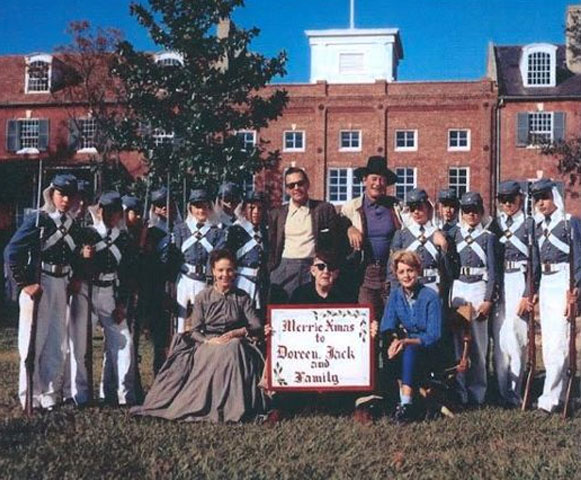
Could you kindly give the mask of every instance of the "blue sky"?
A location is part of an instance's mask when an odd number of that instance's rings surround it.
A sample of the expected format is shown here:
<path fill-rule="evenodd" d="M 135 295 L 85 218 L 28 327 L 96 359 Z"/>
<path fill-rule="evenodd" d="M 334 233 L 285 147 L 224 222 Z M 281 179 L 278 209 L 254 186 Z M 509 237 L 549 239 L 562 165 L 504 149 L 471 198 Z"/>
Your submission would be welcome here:
<path fill-rule="evenodd" d="M 574 1 L 554 0 L 355 0 L 355 25 L 359 28 L 387 27 L 400 29 L 405 56 L 399 70 L 399 80 L 475 79 L 484 75 L 487 45 L 490 40 L 498 44 L 522 44 L 538 42 L 564 43 L 565 7 Z M 0 0 L 0 54 L 41 52 L 48 52 L 68 41 L 64 30 L 70 20 L 89 19 L 94 25 L 119 27 L 128 39 L 140 48 L 158 50 L 149 40 L 146 33 L 129 14 L 126 0 Z M 261 29 L 261 36 L 252 44 L 255 50 L 272 55 L 283 48 L 289 54 L 288 73 L 284 82 L 307 82 L 309 78 L 309 49 L 304 31 L 308 29 L 347 28 L 349 24 L 349 0 L 246 0 L 246 8 L 238 10 L 235 19 L 244 26 L 255 25 Z"/>

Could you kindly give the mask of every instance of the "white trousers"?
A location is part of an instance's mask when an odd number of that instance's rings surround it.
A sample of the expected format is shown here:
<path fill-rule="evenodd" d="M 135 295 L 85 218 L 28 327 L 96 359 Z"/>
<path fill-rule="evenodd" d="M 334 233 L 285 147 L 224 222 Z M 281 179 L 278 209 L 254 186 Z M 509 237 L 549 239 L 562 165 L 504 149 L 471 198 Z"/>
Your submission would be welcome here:
<path fill-rule="evenodd" d="M 538 407 L 551 412 L 564 399 L 567 362 L 568 358 L 569 324 L 565 315 L 566 307 L 566 294 L 569 284 L 569 270 L 565 270 L 549 275 L 542 275 L 539 294 L 543 360 L 546 371 L 545 381 L 542 395 L 538 398 Z"/>
<path fill-rule="evenodd" d="M 119 325 L 114 321 L 112 315 L 116 305 L 113 287 L 101 287 L 93 286 L 92 303 L 91 328 L 94 327 L 94 319 L 97 318 L 104 330 L 104 356 L 102 373 L 100 385 L 100 398 L 123 405 L 135 403 L 134 379 L 135 375 L 133 361 L 133 347 L 131 334 L 125 318 Z M 71 394 L 77 404 L 81 405 L 88 401 L 88 391 L 87 372 L 85 366 L 86 339 L 88 323 L 88 283 L 83 282 L 79 293 L 71 298 L 69 332 L 70 336 L 71 382 Z"/>
<path fill-rule="evenodd" d="M 234 284 L 236 287 L 246 292 L 249 296 L 255 309 L 258 310 L 263 307 L 260 295 L 260 291 L 258 287 L 257 283 L 250 279 L 241 275 L 237 275 Z"/>
<path fill-rule="evenodd" d="M 518 315 L 518 308 L 525 291 L 526 283 L 524 272 L 504 273 L 504 284 L 501 300 L 498 305 L 496 314 L 493 320 L 494 360 L 500 396 L 507 402 L 513 405 L 521 405 L 521 389 L 526 359 L 527 333 L 527 320 Z"/>
<path fill-rule="evenodd" d="M 458 374 L 457 378 L 459 393 L 462 402 L 466 403 L 470 400 L 478 404 L 484 403 L 487 385 L 486 357 L 488 342 L 488 320 L 480 321 L 475 320 L 477 315 L 476 311 L 484 300 L 486 284 L 483 280 L 473 283 L 466 283 L 455 279 L 451 294 L 451 307 L 455 308 L 470 303 L 474 309 L 474 317 L 470 323 L 472 339 L 469 352 L 470 366 L 467 372 Z M 463 331 L 455 331 L 454 336 L 454 342 L 456 357 L 460 359 L 463 349 Z"/>
<path fill-rule="evenodd" d="M 61 403 L 63 376 L 67 346 L 67 331 L 66 322 L 68 277 L 58 278 L 42 274 L 41 283 L 43 294 L 39 303 L 35 347 L 35 356 L 33 382 L 33 407 L 49 408 Z M 20 356 L 19 393 L 20 402 L 24 408 L 27 389 L 25 360 L 28 353 L 33 313 L 33 300 L 21 290 L 19 298 L 19 322 L 18 347 Z"/>
<path fill-rule="evenodd" d="M 195 298 L 201 291 L 207 287 L 206 283 L 202 281 L 192 279 L 183 274 L 179 274 L 176 286 L 176 294 L 178 306 L 178 322 L 177 333 L 183 333 L 185 330 L 185 323 L 187 316 L 188 303 L 189 304 L 193 305 Z"/>

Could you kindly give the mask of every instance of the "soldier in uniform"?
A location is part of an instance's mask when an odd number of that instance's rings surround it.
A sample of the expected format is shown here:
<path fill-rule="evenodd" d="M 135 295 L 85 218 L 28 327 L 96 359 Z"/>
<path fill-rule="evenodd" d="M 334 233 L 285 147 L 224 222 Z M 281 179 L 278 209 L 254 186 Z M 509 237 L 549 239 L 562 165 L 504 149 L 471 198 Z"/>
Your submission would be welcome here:
<path fill-rule="evenodd" d="M 408 224 L 405 228 L 396 231 L 391 244 L 391 254 L 400 250 L 414 251 L 419 255 L 422 261 L 422 270 L 419 282 L 431 288 L 439 293 L 440 284 L 449 280 L 455 276 L 457 260 L 453 243 L 431 222 L 432 208 L 427 193 L 422 189 L 412 189 L 408 194 L 407 203 L 410 213 L 410 219 Z M 394 287 L 395 278 L 391 272 L 392 288 Z"/>
<path fill-rule="evenodd" d="M 470 366 L 466 373 L 459 373 L 457 378 L 459 398 L 463 404 L 469 403 L 480 405 L 484 403 L 487 386 L 486 356 L 488 345 L 488 317 L 491 311 L 496 282 L 496 236 L 485 228 L 483 200 L 479 193 L 467 192 L 460 199 L 461 219 L 458 227 L 454 231 L 454 241 L 457 247 L 460 263 L 459 277 L 453 282 L 451 294 L 451 307 L 456 308 L 464 306 L 468 307 L 472 342 L 470 346 Z M 457 331 L 454 335 L 457 359 L 461 357 L 464 345 L 463 333 Z"/>
<path fill-rule="evenodd" d="M 228 181 L 223 183 L 219 188 L 215 205 L 216 223 L 222 224 L 224 228 L 228 228 L 230 226 L 237 220 L 241 213 L 240 211 L 241 193 L 240 187 L 236 184 Z"/>
<path fill-rule="evenodd" d="M 142 265 L 144 282 L 143 287 L 143 311 L 146 312 L 154 350 L 153 369 L 155 375 L 165 360 L 167 352 L 169 326 L 170 320 L 166 306 L 168 301 L 165 292 L 166 281 L 170 276 L 167 270 L 167 266 L 163 258 L 164 251 L 170 241 L 171 233 L 168 226 L 168 216 L 174 213 L 167 210 L 167 200 L 168 192 L 165 186 L 151 193 L 151 205 L 141 265 Z"/>
<path fill-rule="evenodd" d="M 532 256 L 532 270 L 528 271 L 529 250 L 528 241 L 532 237 L 534 219 L 524 213 L 524 196 L 520 184 L 515 181 L 510 180 L 500 183 L 498 190 L 498 201 L 501 211 L 491 226 L 491 230 L 498 236 L 498 262 L 500 302 L 498 302 L 496 315 L 493 319 L 494 361 L 500 396 L 507 406 L 519 406 L 521 402 L 521 389 L 526 357 L 527 331 L 526 314 L 534 307 L 529 301 L 529 296 L 536 293 L 540 273 L 537 248 L 533 245 Z M 532 275 L 534 291 L 529 292 L 529 275 Z"/>
<path fill-rule="evenodd" d="M 84 268 L 88 273 L 85 277 L 79 295 L 75 296 L 71 304 L 71 352 L 72 392 L 76 403 L 83 406 L 88 400 L 88 388 L 86 367 L 84 361 L 86 349 L 87 328 L 93 328 L 92 322 L 88 325 L 89 311 L 88 295 L 91 289 L 91 319 L 96 316 L 104 331 L 105 345 L 103 368 L 100 390 L 100 398 L 109 404 L 130 405 L 135 403 L 134 380 L 133 345 L 131 334 L 127 325 L 125 308 L 128 292 L 127 283 L 131 265 L 136 253 L 131 251 L 127 231 L 122 228 L 123 214 L 121 198 L 117 192 L 106 192 L 101 195 L 97 207 L 90 207 L 93 218 L 93 225 L 85 229 L 83 243 L 92 253 L 91 258 L 83 260 Z"/>
<path fill-rule="evenodd" d="M 80 246 L 81 230 L 77 222 L 72 218 L 70 210 L 77 194 L 77 179 L 69 173 L 55 176 L 48 188 L 44 190 L 44 204 L 39 215 L 39 226 L 36 225 L 36 215 L 28 216 L 5 248 L 5 261 L 11 270 L 14 280 L 20 289 L 19 304 L 20 308 L 18 345 L 20 357 L 19 396 L 24 407 L 26 396 L 26 373 L 25 362 L 30 341 L 34 341 L 36 355 L 34 365 L 33 390 L 33 407 L 51 409 L 61 403 L 67 348 L 67 295 L 72 275 L 73 265 Z M 30 339 L 34 300 L 39 301 L 36 339 Z M 40 267 L 40 282 L 38 277 Z"/>
<path fill-rule="evenodd" d="M 242 207 L 242 215 L 227 231 L 226 247 L 237 257 L 237 277 L 234 283 L 237 287 L 247 292 L 252 300 L 254 308 L 258 311 L 263 311 L 266 306 L 265 301 L 267 290 L 268 276 L 266 266 L 267 257 L 266 246 L 266 232 L 264 219 L 265 197 L 264 192 L 253 192 L 245 197 Z"/>
<path fill-rule="evenodd" d="M 172 264 L 170 268 L 178 267 L 177 288 L 178 318 L 177 333 L 185 332 L 185 321 L 188 315 L 188 306 L 193 305 L 196 295 L 208 286 L 208 281 L 211 277 L 210 260 L 210 255 L 213 250 L 223 248 L 225 241 L 225 232 L 220 224 L 215 224 L 212 219 L 212 202 L 210 194 L 206 188 L 201 187 L 192 189 L 189 199 L 188 214 L 186 221 L 175 227 L 175 247 L 173 252 L 168 252 L 168 261 Z M 172 248 L 170 243 L 168 248 Z"/>
<path fill-rule="evenodd" d="M 458 224 L 459 203 L 458 198 L 455 190 L 451 188 L 441 189 L 437 196 L 438 203 L 437 204 L 439 224 L 436 226 L 446 233 L 447 233 Z"/>
<path fill-rule="evenodd" d="M 555 183 L 548 179 L 541 179 L 532 184 L 531 191 L 537 212 L 536 221 L 536 238 L 539 251 L 541 274 L 539 293 L 543 361 L 546 369 L 546 376 L 542 395 L 538 400 L 538 408 L 547 412 L 553 412 L 563 400 L 565 392 L 569 329 L 567 316 L 570 306 L 576 299 L 581 279 L 581 239 L 576 235 L 580 231 L 580 220 L 565 213 L 563 201 Z M 575 276 L 574 282 L 575 288 L 574 292 L 569 292 L 569 256 L 573 247 L 574 268 Z"/>

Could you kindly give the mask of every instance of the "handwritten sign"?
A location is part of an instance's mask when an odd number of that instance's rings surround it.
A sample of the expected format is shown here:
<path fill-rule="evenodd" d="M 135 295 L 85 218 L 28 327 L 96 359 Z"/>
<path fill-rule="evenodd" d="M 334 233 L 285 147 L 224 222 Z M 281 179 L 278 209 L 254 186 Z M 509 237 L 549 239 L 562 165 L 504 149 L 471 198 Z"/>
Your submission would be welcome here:
<path fill-rule="evenodd" d="M 268 380 L 270 389 L 281 391 L 328 391 L 339 390 L 364 391 L 373 389 L 373 344 L 370 334 L 371 308 L 359 305 L 324 306 L 306 305 L 278 305 L 269 307 L 269 318 L 273 333 L 270 338 L 268 353 Z"/>

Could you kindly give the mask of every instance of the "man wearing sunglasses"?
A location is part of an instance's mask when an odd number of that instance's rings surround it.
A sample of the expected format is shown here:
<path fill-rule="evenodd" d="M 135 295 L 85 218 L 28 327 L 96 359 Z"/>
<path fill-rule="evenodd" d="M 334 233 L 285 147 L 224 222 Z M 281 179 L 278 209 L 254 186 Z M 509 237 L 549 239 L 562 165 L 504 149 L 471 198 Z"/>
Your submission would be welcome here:
<path fill-rule="evenodd" d="M 564 399 L 565 393 L 569 332 L 568 314 L 571 307 L 577 300 L 578 289 L 581 283 L 581 255 L 580 220 L 565 213 L 562 199 L 555 183 L 548 179 L 541 179 L 532 184 L 531 191 L 537 213 L 535 230 L 540 259 L 541 275 L 539 290 L 539 301 L 543 359 L 546 369 L 546 374 L 543 392 L 538 401 L 538 408 L 547 412 L 553 412 Z M 573 291 L 569 291 L 569 266 L 571 247 L 573 252 L 575 278 Z"/>
<path fill-rule="evenodd" d="M 469 351 L 470 359 L 468 370 L 464 373 L 459 373 L 457 377 L 459 398 L 463 404 L 480 405 L 484 403 L 487 386 L 486 356 L 488 345 L 488 317 L 492 308 L 492 301 L 496 285 L 496 236 L 486 228 L 486 223 L 483 219 L 484 215 L 483 199 L 478 192 L 466 192 L 460 199 L 461 217 L 459 227 L 453 230 L 455 243 L 460 261 L 460 270 L 458 278 L 453 282 L 451 294 L 451 306 L 456 309 L 463 308 L 464 312 L 469 311 L 467 320 L 470 325 L 471 342 Z M 458 329 L 454 334 L 456 357 L 460 362 L 464 348 L 464 329 Z"/>
<path fill-rule="evenodd" d="M 290 198 L 289 203 L 271 211 L 269 217 L 269 259 L 268 266 L 270 273 L 271 288 L 289 298 L 297 287 L 310 282 L 311 278 L 310 268 L 316 248 L 324 248 L 332 249 L 338 237 L 338 229 L 337 214 L 333 205 L 323 201 L 309 199 L 309 180 L 306 172 L 299 168 L 291 167 L 286 172 L 284 176 L 285 189 Z"/>
<path fill-rule="evenodd" d="M 538 249 L 533 244 L 532 257 L 532 270 L 528 272 L 529 238 L 533 231 L 533 217 L 524 213 L 524 195 L 519 183 L 512 180 L 501 182 L 498 189 L 498 203 L 500 210 L 490 229 L 498 238 L 498 262 L 500 301 L 496 306 L 497 313 L 494 317 L 492 330 L 494 341 L 494 361 L 500 397 L 507 407 L 520 406 L 523 374 L 526 360 L 527 328 L 527 313 L 534 307 L 529 301 L 530 295 L 536 293 L 540 272 L 538 257 Z M 529 275 L 533 276 L 533 291 L 529 292 Z"/>

